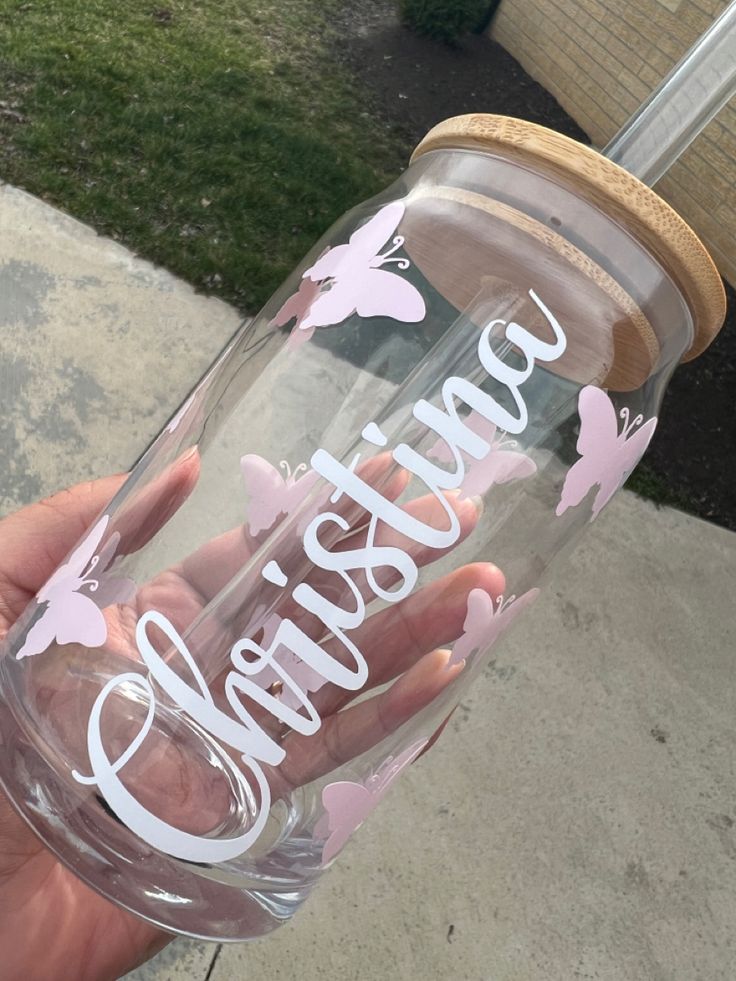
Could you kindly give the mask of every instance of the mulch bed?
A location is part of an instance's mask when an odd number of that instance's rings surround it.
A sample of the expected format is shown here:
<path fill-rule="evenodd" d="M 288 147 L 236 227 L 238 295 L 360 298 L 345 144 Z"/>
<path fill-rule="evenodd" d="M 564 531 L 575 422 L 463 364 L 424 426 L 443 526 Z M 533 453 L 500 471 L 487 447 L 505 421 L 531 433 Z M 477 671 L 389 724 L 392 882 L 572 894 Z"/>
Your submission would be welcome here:
<path fill-rule="evenodd" d="M 535 122 L 587 143 L 586 135 L 547 91 L 527 75 L 513 57 L 486 36 L 467 36 L 457 49 L 416 36 L 399 24 L 390 0 L 373 0 L 372 4 L 346 3 L 336 25 L 340 40 L 336 44 L 335 56 L 350 70 L 364 90 L 367 106 L 395 131 L 397 140 L 405 144 L 406 159 L 428 129 L 448 116 L 477 111 L 505 114 Z M 736 397 L 736 294 L 728 285 L 729 318 L 716 342 L 695 362 L 680 367 L 671 381 L 661 414 L 661 421 L 646 458 L 646 467 L 655 498 L 680 504 L 693 513 L 736 530 L 736 430 L 734 404 Z"/>

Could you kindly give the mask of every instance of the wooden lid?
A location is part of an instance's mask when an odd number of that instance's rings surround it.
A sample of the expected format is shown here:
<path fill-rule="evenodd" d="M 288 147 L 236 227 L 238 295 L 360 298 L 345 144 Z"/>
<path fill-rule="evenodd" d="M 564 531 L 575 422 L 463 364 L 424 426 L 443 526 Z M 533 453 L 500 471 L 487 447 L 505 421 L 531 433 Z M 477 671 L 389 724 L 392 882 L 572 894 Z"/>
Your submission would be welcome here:
<path fill-rule="evenodd" d="M 544 127 L 517 119 L 487 114 L 470 114 L 449 119 L 435 126 L 419 144 L 412 157 L 412 162 L 427 152 L 443 149 L 467 149 L 502 153 L 504 157 L 532 163 L 539 169 L 568 179 L 572 176 L 578 185 L 585 188 L 585 197 L 625 227 L 657 257 L 681 290 L 692 313 L 695 333 L 693 343 L 682 360 L 691 360 L 707 348 L 722 327 L 726 310 L 725 294 L 720 276 L 709 254 L 695 233 L 663 199 L 636 178 L 592 149 Z"/>
<path fill-rule="evenodd" d="M 456 308 L 464 311 L 471 320 L 480 323 L 488 316 L 487 299 L 490 292 L 497 303 L 514 305 L 525 326 L 540 337 L 548 337 L 549 329 L 539 309 L 527 298 L 529 281 L 527 263 L 535 266 L 535 288 L 564 325 L 569 342 L 565 353 L 548 369 L 580 384 L 597 384 L 620 392 L 636 389 L 645 382 L 659 360 L 660 346 L 650 322 L 627 292 L 601 266 L 558 233 L 523 212 L 483 194 L 459 188 L 434 186 L 416 189 L 401 225 L 406 253 L 428 281 Z M 595 325 L 608 325 L 608 329 L 590 329 Z"/>

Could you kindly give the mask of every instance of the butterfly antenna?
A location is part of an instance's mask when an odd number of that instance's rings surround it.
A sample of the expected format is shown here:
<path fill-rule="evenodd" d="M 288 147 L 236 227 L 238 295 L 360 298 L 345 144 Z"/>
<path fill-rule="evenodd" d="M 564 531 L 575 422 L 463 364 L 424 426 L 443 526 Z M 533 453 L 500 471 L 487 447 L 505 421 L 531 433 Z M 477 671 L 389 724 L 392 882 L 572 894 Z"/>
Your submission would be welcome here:
<path fill-rule="evenodd" d="M 405 270 L 410 267 L 410 261 L 405 258 L 390 258 L 397 249 L 403 246 L 405 240 L 403 236 L 398 235 L 393 238 L 393 247 L 387 252 L 376 256 L 380 261 L 379 265 L 383 265 L 387 263 L 396 263 L 400 269 Z"/>
<path fill-rule="evenodd" d="M 624 422 L 623 434 L 626 438 L 632 429 L 642 424 L 644 417 L 640 412 L 634 419 L 630 421 L 630 412 L 628 407 L 625 407 L 620 410 L 619 414 Z"/>
<path fill-rule="evenodd" d="M 81 585 L 89 586 L 91 593 L 97 590 L 99 586 L 99 580 L 93 578 L 88 580 L 86 576 L 94 570 L 99 563 L 100 559 L 99 555 L 94 555 L 85 574 L 85 578 L 83 578 Z"/>
<path fill-rule="evenodd" d="M 283 460 L 279 462 L 279 467 L 285 471 L 287 479 L 291 478 L 292 474 L 291 469 L 287 461 Z"/>
<path fill-rule="evenodd" d="M 498 449 L 508 446 L 513 447 L 518 447 L 518 440 L 511 438 L 507 438 L 508 436 L 507 432 L 503 431 L 501 435 L 501 438 L 495 442 L 493 448 Z"/>
<path fill-rule="evenodd" d="M 365 788 L 373 794 L 376 790 L 380 790 L 383 784 L 378 773 L 372 773 L 364 783 Z"/>
<path fill-rule="evenodd" d="M 512 604 L 516 599 L 516 594 L 512 594 L 505 598 L 502 594 L 499 598 L 498 606 L 496 610 L 496 615 L 502 612 Z"/>

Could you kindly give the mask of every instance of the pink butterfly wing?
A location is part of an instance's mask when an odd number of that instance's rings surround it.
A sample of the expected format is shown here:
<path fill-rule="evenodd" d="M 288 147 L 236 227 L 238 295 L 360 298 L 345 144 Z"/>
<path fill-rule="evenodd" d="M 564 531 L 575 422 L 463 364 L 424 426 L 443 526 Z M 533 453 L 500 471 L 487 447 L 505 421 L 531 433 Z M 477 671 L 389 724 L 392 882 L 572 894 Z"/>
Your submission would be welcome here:
<path fill-rule="evenodd" d="M 568 508 L 575 507 L 580 504 L 592 487 L 599 483 L 601 477 L 602 469 L 599 460 L 583 457 L 571 466 L 566 475 L 561 494 L 560 500 L 557 505 L 555 512 L 557 516 L 561 516 Z"/>
<path fill-rule="evenodd" d="M 362 282 L 356 286 L 355 307 L 360 317 L 387 316 L 404 323 L 416 323 L 422 321 L 426 315 L 426 306 L 418 289 L 395 273 L 380 269 L 369 269 Z"/>
<path fill-rule="evenodd" d="M 297 524 L 297 531 L 299 535 L 303 535 L 307 527 L 316 515 L 322 513 L 327 506 L 330 496 L 330 487 L 325 487 L 316 494 L 311 504 L 303 512 Z"/>
<path fill-rule="evenodd" d="M 497 449 L 492 449 L 484 460 L 470 463 L 467 475 L 461 486 L 462 493 L 461 497 L 483 496 L 493 484 L 501 484 L 534 475 L 537 470 L 536 464 L 524 454 L 520 452 Z"/>
<path fill-rule="evenodd" d="M 494 611 L 493 601 L 490 595 L 481 589 L 472 589 L 468 595 L 466 616 L 463 626 L 463 633 L 454 644 L 448 667 L 458 664 L 466 660 L 480 645 L 493 623 Z"/>
<path fill-rule="evenodd" d="M 299 324 L 292 330 L 286 343 L 287 350 L 294 351 L 311 339 L 315 331 L 314 327 L 305 328 Z"/>
<path fill-rule="evenodd" d="M 72 553 L 68 560 L 53 574 L 38 593 L 39 601 L 48 601 L 50 596 L 58 587 L 70 582 L 77 582 L 81 577 L 92 559 L 103 536 L 109 520 L 109 515 L 103 515 L 93 527 L 77 548 Z"/>
<path fill-rule="evenodd" d="M 450 463 L 454 462 L 454 456 L 445 440 L 440 436 L 428 451 L 427 456 L 443 463 Z"/>
<path fill-rule="evenodd" d="M 580 430 L 576 448 L 578 453 L 583 456 L 592 456 L 604 459 L 613 452 L 618 436 L 618 422 L 615 408 L 609 396 L 601 389 L 594 386 L 585 386 L 580 392 L 578 400 L 578 412 L 580 419 Z"/>
<path fill-rule="evenodd" d="M 351 236 L 349 244 L 333 247 L 304 273 L 314 281 L 334 280 L 330 288 L 324 291 L 311 306 L 307 316 L 300 323 L 305 328 L 329 326 L 339 324 L 356 311 L 361 317 L 388 316 L 403 322 L 419 322 L 426 316 L 426 307 L 419 291 L 396 274 L 372 268 L 371 264 L 397 227 L 404 213 L 404 205 L 400 202 L 391 202 Z"/>
<path fill-rule="evenodd" d="M 283 503 L 288 497 L 287 483 L 279 471 L 263 458 L 254 454 L 248 454 L 241 459 L 241 471 L 249 501 L 247 519 L 250 533 L 255 536 L 271 527 L 284 509 Z"/>
<path fill-rule="evenodd" d="M 63 604 L 54 603 L 49 606 L 44 618 L 49 618 L 59 644 L 79 643 L 89 647 L 98 647 L 104 643 L 107 637 L 107 626 L 104 616 L 93 600 L 81 593 L 71 592 Z"/>
<path fill-rule="evenodd" d="M 302 280 L 296 293 L 289 297 L 280 308 L 278 312 L 270 322 L 271 326 L 278 327 L 283 326 L 296 317 L 296 326 L 299 327 L 302 321 L 319 294 L 322 287 L 319 282 L 315 282 L 305 276 Z"/>
<path fill-rule="evenodd" d="M 578 409 L 580 420 L 580 431 L 576 447 L 582 458 L 574 463 L 567 472 L 556 511 L 558 517 L 569 508 L 577 506 L 585 497 L 592 487 L 600 483 L 605 477 L 611 460 L 617 455 L 618 429 L 615 409 L 607 394 L 594 386 L 587 386 L 581 390 L 578 401 Z"/>
<path fill-rule="evenodd" d="M 630 474 L 646 451 L 653 437 L 657 424 L 657 417 L 652 417 L 637 428 L 627 439 L 623 448 L 622 461 L 626 475 Z"/>
<path fill-rule="evenodd" d="M 17 659 L 38 654 L 46 650 L 54 640 L 55 636 L 55 627 L 51 618 L 48 618 L 48 609 L 42 615 L 30 629 L 27 634 L 24 642 L 17 654 Z"/>
<path fill-rule="evenodd" d="M 482 496 L 495 483 L 503 483 L 533 475 L 537 469 L 536 465 L 531 459 L 521 452 L 500 449 L 495 446 L 496 426 L 474 409 L 464 420 L 465 426 L 484 440 L 490 448 L 486 456 L 480 460 L 476 460 L 463 453 L 467 468 L 466 476 L 461 486 L 462 497 Z M 427 455 L 443 462 L 450 463 L 455 459 L 445 440 L 439 437 Z"/>
<path fill-rule="evenodd" d="M 94 600 L 99 609 L 103 609 L 109 605 L 126 604 L 130 603 L 136 594 L 137 586 L 133 580 L 127 577 L 114 576 L 107 573 L 108 567 L 114 562 L 121 535 L 117 531 L 112 533 L 98 553 L 98 562 L 92 576 L 98 580 L 98 587 L 94 593 Z"/>
<path fill-rule="evenodd" d="M 125 605 L 131 603 L 137 592 L 137 586 L 134 580 L 127 577 L 120 577 L 107 575 L 100 583 L 94 594 L 94 600 L 97 607 L 101 609 L 111 605 Z"/>
<path fill-rule="evenodd" d="M 625 482 L 645 452 L 653 436 L 657 423 L 657 417 L 653 417 L 643 424 L 628 438 L 620 437 L 619 445 L 609 461 L 605 471 L 601 478 L 600 489 L 593 502 L 591 520 L 596 517 L 617 491 Z"/>
<path fill-rule="evenodd" d="M 349 838 L 376 806 L 378 802 L 370 792 L 361 784 L 345 781 L 330 784 L 323 789 L 322 802 L 327 814 L 327 823 L 330 834 L 323 847 L 322 862 L 325 864 L 332 860 L 345 845 Z M 324 825 L 319 822 L 315 828 L 315 836 L 318 829 L 323 830 Z"/>
<path fill-rule="evenodd" d="M 489 646 L 497 640 L 500 635 L 506 631 L 520 614 L 538 598 L 540 591 L 538 588 L 532 588 L 521 596 L 515 599 L 499 612 L 497 612 Z"/>
<path fill-rule="evenodd" d="M 88 647 L 100 647 L 107 639 L 107 626 L 104 616 L 93 601 L 87 596 L 69 590 L 66 596 L 51 601 L 39 619 L 28 632 L 24 643 L 17 654 L 18 659 L 44 652 L 56 640 L 59 644 L 78 643 Z"/>
<path fill-rule="evenodd" d="M 283 510 L 288 514 L 292 513 L 297 507 L 310 493 L 319 480 L 319 476 L 315 471 L 309 470 L 295 481 L 291 480 L 287 480 L 287 486 L 283 501 Z"/>
<path fill-rule="evenodd" d="M 390 785 L 404 768 L 413 762 L 427 744 L 428 739 L 422 739 L 412 744 L 396 757 L 389 757 L 379 768 L 376 774 L 369 781 L 369 786 L 352 782 L 336 782 L 324 788 L 321 799 L 326 812 L 315 825 L 313 836 L 321 839 L 330 833 L 322 852 L 323 863 L 329 862 L 344 846 L 350 836 L 378 805 Z"/>
<path fill-rule="evenodd" d="M 539 589 L 533 588 L 518 598 L 497 608 L 488 594 L 479 589 L 472 590 L 468 595 L 466 618 L 463 627 L 464 633 L 454 646 L 448 666 L 465 660 L 475 651 L 481 649 L 486 650 L 493 646 L 501 635 L 513 622 L 518 615 L 535 600 L 539 594 Z"/>
<path fill-rule="evenodd" d="M 327 683 L 325 678 L 304 662 L 290 654 L 288 659 L 278 660 L 280 664 L 296 685 L 305 695 L 318 691 Z M 295 693 L 288 685 L 284 684 L 282 690 L 281 699 L 286 706 L 296 711 L 302 706 L 302 702 Z"/>
<path fill-rule="evenodd" d="M 315 263 L 304 272 L 303 276 L 320 285 L 324 280 L 335 277 L 349 257 L 351 248 L 350 244 L 342 244 L 326 250 Z"/>
<path fill-rule="evenodd" d="M 323 280 L 327 278 L 351 278 L 362 274 L 386 243 L 397 227 L 403 216 L 405 208 L 403 204 L 397 201 L 384 206 L 368 221 L 351 235 L 349 243 L 332 248 L 304 273 L 314 280 Z"/>
<path fill-rule="evenodd" d="M 312 329 L 316 327 L 334 326 L 342 322 L 354 313 L 356 309 L 355 297 L 352 285 L 349 280 L 341 280 L 333 283 L 330 288 L 323 291 L 311 306 L 307 315 L 300 324 L 300 330 Z"/>
<path fill-rule="evenodd" d="M 366 260 L 374 258 L 379 252 L 396 230 L 404 215 L 405 207 L 401 201 L 394 201 L 384 206 L 367 222 L 353 233 L 350 238 L 349 243 L 352 254 Z"/>

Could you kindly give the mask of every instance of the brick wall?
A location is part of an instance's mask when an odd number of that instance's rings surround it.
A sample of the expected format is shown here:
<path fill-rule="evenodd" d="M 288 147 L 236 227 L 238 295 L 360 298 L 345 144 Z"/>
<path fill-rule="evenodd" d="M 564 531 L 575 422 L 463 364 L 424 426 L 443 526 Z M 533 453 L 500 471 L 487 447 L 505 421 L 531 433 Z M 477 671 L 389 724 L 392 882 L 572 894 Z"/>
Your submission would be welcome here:
<path fill-rule="evenodd" d="M 590 136 L 595 146 L 602 147 L 702 32 L 727 5 L 727 0 L 502 0 L 491 29 L 492 36 L 511 52 L 532 76 L 543 84 Z M 736 282 L 736 102 L 735 98 L 705 130 L 656 188 L 703 237 L 721 271 L 732 284 Z"/>

